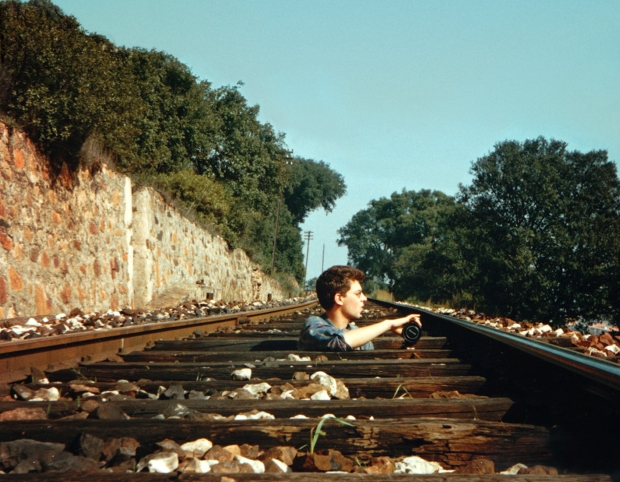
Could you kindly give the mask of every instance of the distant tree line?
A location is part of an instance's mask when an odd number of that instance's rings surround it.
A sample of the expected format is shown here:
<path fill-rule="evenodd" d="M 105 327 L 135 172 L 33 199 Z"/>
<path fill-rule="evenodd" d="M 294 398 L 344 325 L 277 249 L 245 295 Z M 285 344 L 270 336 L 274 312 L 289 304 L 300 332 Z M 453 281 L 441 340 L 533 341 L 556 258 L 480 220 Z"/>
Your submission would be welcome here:
<path fill-rule="evenodd" d="M 615 163 L 609 161 L 606 151 L 577 152 L 567 150 L 567 143 L 539 138 L 523 142 L 507 141 L 497 144 L 492 152 L 472 163 L 473 180 L 470 186 L 461 186 L 455 198 L 436 191 L 406 191 L 373 201 L 340 230 L 339 244 L 348 247 L 350 262 L 380 280 L 400 299 L 451 303 L 521 320 L 539 320 L 561 325 L 568 319 L 608 319 L 617 324 L 620 319 L 620 184 Z"/>
<path fill-rule="evenodd" d="M 309 213 L 318 208 L 330 211 L 346 189 L 343 178 L 325 163 L 294 156 L 284 143 L 284 134 L 275 131 L 272 125 L 258 121 L 259 107 L 250 105 L 240 92 L 241 84 L 215 88 L 207 81 L 196 78 L 187 66 L 168 54 L 136 48 L 119 48 L 100 35 L 86 33 L 73 16 L 68 16 L 48 0 L 34 0 L 24 3 L 13 0 L 0 0 L 0 113 L 5 119 L 22 128 L 49 158 L 54 173 L 74 173 L 89 162 L 83 146 L 96 146 L 108 153 L 118 170 L 129 175 L 137 182 L 153 186 L 169 194 L 180 207 L 193 213 L 197 220 L 218 232 L 233 246 L 242 247 L 265 268 L 270 268 L 278 202 L 281 201 L 275 269 L 303 281 L 303 258 L 300 225 Z"/>

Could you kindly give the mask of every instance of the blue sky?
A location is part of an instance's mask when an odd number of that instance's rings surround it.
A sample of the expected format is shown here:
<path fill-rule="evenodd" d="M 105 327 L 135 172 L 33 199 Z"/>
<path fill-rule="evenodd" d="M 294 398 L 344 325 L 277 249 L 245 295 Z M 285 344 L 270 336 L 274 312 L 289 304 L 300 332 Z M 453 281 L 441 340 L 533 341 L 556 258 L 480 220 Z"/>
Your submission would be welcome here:
<path fill-rule="evenodd" d="M 450 0 L 329 0 L 228 0 L 53 0 L 67 14 L 74 15 L 87 31 L 102 34 L 118 45 L 165 51 L 191 67 L 194 74 L 218 87 L 244 81 L 241 91 L 250 103 L 261 105 L 260 119 L 286 134 L 286 143 L 298 156 L 324 161 L 344 176 L 349 191 L 329 216 L 320 210 L 311 215 L 302 228 L 313 232 L 308 265 L 308 278 L 320 274 L 325 244 L 325 267 L 346 263 L 347 251 L 336 246 L 337 230 L 370 201 L 403 190 L 436 189 L 454 196 L 460 184 L 469 184 L 471 162 L 491 151 L 496 143 L 508 139 L 522 140 L 541 136 L 566 141 L 571 149 L 582 151 L 605 149 L 614 162 L 620 161 L 620 3 L 616 0 Z"/>

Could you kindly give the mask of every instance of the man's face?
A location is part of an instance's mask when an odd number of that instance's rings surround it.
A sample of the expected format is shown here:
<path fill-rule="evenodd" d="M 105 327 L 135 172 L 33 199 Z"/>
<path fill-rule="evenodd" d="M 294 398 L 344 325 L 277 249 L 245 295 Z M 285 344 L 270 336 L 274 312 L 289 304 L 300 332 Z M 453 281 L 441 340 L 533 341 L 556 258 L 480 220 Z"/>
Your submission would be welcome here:
<path fill-rule="evenodd" d="M 342 304 L 342 312 L 348 320 L 353 320 L 361 318 L 364 305 L 367 299 L 363 292 L 361 285 L 358 281 L 352 281 L 349 291 L 345 295 L 340 295 L 340 299 Z"/>

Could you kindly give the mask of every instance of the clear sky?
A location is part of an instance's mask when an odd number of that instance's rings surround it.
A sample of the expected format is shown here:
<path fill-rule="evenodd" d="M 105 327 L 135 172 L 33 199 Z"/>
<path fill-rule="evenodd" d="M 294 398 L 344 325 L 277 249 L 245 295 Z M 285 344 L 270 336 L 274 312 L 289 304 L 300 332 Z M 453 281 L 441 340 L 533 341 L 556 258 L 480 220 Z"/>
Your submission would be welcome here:
<path fill-rule="evenodd" d="M 287 145 L 298 156 L 324 161 L 344 176 L 348 191 L 329 216 L 319 210 L 310 216 L 302 228 L 315 234 L 310 246 L 308 278 L 319 275 L 325 245 L 325 267 L 347 263 L 347 249 L 336 247 L 337 231 L 372 200 L 399 190 L 435 189 L 454 196 L 460 184 L 469 184 L 471 162 L 491 151 L 496 143 L 508 139 L 523 140 L 541 136 L 566 141 L 570 149 L 582 151 L 605 149 L 614 162 L 620 161 L 620 1 L 612 0 L 232 0 L 53 0 L 67 14 L 74 15 L 87 31 L 102 34 L 118 45 L 165 51 L 191 67 L 194 74 L 218 87 L 244 81 L 241 91 L 250 103 L 261 106 L 260 120 L 285 133 Z"/>

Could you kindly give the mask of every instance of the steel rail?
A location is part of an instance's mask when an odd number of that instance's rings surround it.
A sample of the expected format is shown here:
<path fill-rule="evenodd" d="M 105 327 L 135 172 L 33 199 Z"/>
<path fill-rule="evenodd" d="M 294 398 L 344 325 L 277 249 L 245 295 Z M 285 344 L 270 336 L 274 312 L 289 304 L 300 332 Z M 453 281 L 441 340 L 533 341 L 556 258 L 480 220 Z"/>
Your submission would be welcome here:
<path fill-rule="evenodd" d="M 0 343 L 0 382 L 9 382 L 23 379 L 31 373 L 32 368 L 37 368 L 43 371 L 74 365 L 84 359 L 91 361 L 102 360 L 114 354 L 143 349 L 147 344 L 164 339 L 171 339 L 188 336 L 200 329 L 208 333 L 223 327 L 237 327 L 243 319 L 257 320 L 278 315 L 282 315 L 312 306 L 318 302 L 314 300 L 293 305 L 189 319 L 148 323 L 126 327 L 90 331 Z"/>
<path fill-rule="evenodd" d="M 520 335 L 506 332 L 493 328 L 477 324 L 473 322 L 435 313 L 431 311 L 405 304 L 373 299 L 369 301 L 383 306 L 397 308 L 404 311 L 420 313 L 438 320 L 442 320 L 493 339 L 536 357 L 600 383 L 620 392 L 620 365 L 598 358 L 582 354 L 574 351 Z"/>

